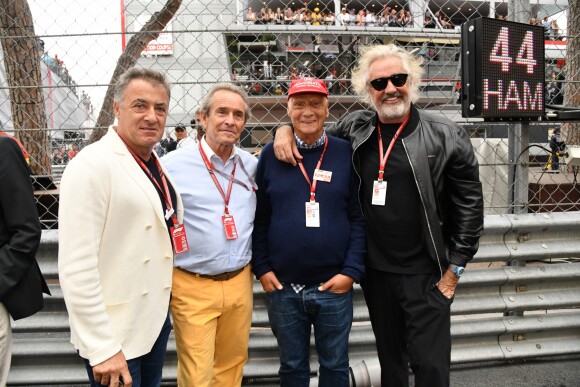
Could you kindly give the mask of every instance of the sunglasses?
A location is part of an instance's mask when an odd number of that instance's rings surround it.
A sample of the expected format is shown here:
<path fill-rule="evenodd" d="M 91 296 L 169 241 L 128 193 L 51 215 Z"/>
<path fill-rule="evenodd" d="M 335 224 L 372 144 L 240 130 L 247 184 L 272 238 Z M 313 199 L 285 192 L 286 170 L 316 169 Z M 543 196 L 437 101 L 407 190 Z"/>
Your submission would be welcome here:
<path fill-rule="evenodd" d="M 385 90 L 388 85 L 389 80 L 395 87 L 401 87 L 405 85 L 407 81 L 408 74 L 395 74 L 389 77 L 384 77 L 375 79 L 369 82 L 372 87 L 377 91 L 381 91 Z"/>

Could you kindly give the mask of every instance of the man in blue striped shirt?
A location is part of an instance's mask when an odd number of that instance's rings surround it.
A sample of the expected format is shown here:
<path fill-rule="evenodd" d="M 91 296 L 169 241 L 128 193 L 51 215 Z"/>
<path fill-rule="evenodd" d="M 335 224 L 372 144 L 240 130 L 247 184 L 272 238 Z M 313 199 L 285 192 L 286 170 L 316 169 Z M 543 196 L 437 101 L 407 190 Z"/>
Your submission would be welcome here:
<path fill-rule="evenodd" d="M 235 146 L 239 139 L 249 114 L 249 108 L 245 92 L 238 87 L 228 84 L 217 84 L 207 94 L 200 109 L 200 122 L 207 134 L 197 143 L 192 143 L 165 156 L 162 161 L 174 180 L 182 196 L 185 212 L 184 223 L 190 250 L 178 255 L 175 260 L 171 305 L 178 356 L 178 385 L 183 386 L 204 386 L 229 387 L 241 385 L 243 367 L 248 357 L 248 345 L 253 303 L 252 280 L 249 264 L 251 257 L 251 239 L 256 203 L 254 176 L 257 162 L 251 154 Z"/>

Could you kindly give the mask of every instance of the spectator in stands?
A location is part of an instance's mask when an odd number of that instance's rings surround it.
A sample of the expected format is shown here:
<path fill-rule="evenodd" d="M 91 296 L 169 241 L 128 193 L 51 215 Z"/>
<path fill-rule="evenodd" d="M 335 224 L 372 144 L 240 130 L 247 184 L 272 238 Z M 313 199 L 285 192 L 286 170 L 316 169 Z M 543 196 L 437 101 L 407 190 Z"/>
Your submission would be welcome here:
<path fill-rule="evenodd" d="M 267 20 L 266 24 L 274 24 L 276 20 L 276 15 L 274 11 L 270 8 L 267 8 L 266 16 L 266 20 Z"/>
<path fill-rule="evenodd" d="M 324 81 L 326 88 L 327 89 L 329 94 L 332 92 L 333 87 L 335 83 L 335 80 L 336 70 L 330 70 L 332 71 L 328 71 Z"/>
<path fill-rule="evenodd" d="M 125 72 L 116 83 L 114 95 L 114 110 L 118 124 L 111 127 L 102 139 L 86 147 L 65 169 L 60 186 L 58 276 L 70 319 L 71 341 L 84 361 L 91 385 L 119 386 L 126 385 L 157 386 L 161 384 L 164 359 L 171 326 L 168 310 L 171 288 L 174 255 L 187 250 L 182 223 L 183 208 L 180 194 L 152 151 L 163 134 L 170 100 L 170 87 L 163 74 L 153 70 L 133 67 Z"/>
<path fill-rule="evenodd" d="M 404 27 L 406 24 L 405 10 L 402 7 L 397 14 L 396 19 L 399 26 Z"/>
<path fill-rule="evenodd" d="M 78 153 L 79 152 L 78 145 L 74 144 L 70 150 L 68 152 L 68 159 L 69 161 L 73 159 Z"/>
<path fill-rule="evenodd" d="M 292 80 L 297 79 L 299 78 L 298 69 L 296 67 L 292 67 L 290 70 L 290 79 Z"/>
<path fill-rule="evenodd" d="M 349 22 L 349 15 L 347 12 L 346 8 L 342 8 L 341 13 L 337 16 L 337 20 L 338 20 L 340 25 L 344 26 L 348 26 Z"/>
<path fill-rule="evenodd" d="M 391 13 L 391 10 L 392 8 L 386 4 L 385 4 L 381 13 L 381 23 L 388 26 L 388 20 Z"/>
<path fill-rule="evenodd" d="M 406 26 L 413 27 L 414 25 L 413 16 L 411 12 L 411 11 L 406 10 L 408 11 L 405 11 L 406 19 Z"/>
<path fill-rule="evenodd" d="M 328 12 L 324 17 L 324 24 L 327 25 L 334 25 L 335 23 L 335 16 L 333 12 Z"/>
<path fill-rule="evenodd" d="M 312 17 L 312 12 L 309 10 L 305 8 L 304 9 L 304 21 L 305 25 L 310 25 L 312 24 L 312 20 L 311 15 Z"/>
<path fill-rule="evenodd" d="M 426 14 L 423 27 L 426 28 L 434 28 L 436 27 L 436 23 L 435 22 L 432 18 L 431 16 L 427 15 Z"/>
<path fill-rule="evenodd" d="M 349 24 L 350 26 L 354 26 L 356 25 L 357 17 L 355 14 L 355 9 L 351 9 L 349 12 Z"/>
<path fill-rule="evenodd" d="M 371 11 L 367 11 L 365 18 L 365 20 L 366 26 L 373 27 L 376 25 L 376 18 L 375 14 Z"/>
<path fill-rule="evenodd" d="M 55 148 L 53 149 L 52 158 L 52 164 L 55 165 L 60 165 L 64 164 L 64 160 L 62 152 L 60 148 Z"/>
<path fill-rule="evenodd" d="M 356 19 L 356 26 L 363 26 L 363 28 L 366 24 L 366 11 L 361 9 L 358 13 Z"/>
<path fill-rule="evenodd" d="M 0 386 L 6 386 L 9 371 L 11 363 L 12 343 L 11 318 L 17 320 L 33 315 L 43 308 L 43 293 L 50 294 L 35 257 L 41 238 L 41 229 L 27 162 L 22 149 L 12 136 L 0 135 Z"/>
<path fill-rule="evenodd" d="M 552 39 L 553 35 L 552 28 L 551 29 L 552 23 L 548 16 L 544 17 L 542 24 L 543 28 L 544 26 L 546 39 Z"/>
<path fill-rule="evenodd" d="M 455 27 L 454 25 L 447 16 L 443 16 L 441 20 L 441 24 L 444 29 L 454 29 Z"/>
<path fill-rule="evenodd" d="M 397 18 L 397 11 L 394 9 L 392 9 L 387 19 L 387 25 L 390 27 L 398 27 L 400 26 L 398 21 Z"/>
<path fill-rule="evenodd" d="M 267 15 L 266 10 L 265 8 L 261 8 L 260 12 L 256 15 L 255 24 L 266 24 L 267 22 Z"/>
<path fill-rule="evenodd" d="M 305 23 L 304 17 L 305 19 L 304 10 L 302 9 L 298 9 L 294 14 L 294 24 L 297 25 L 304 25 Z"/>
<path fill-rule="evenodd" d="M 283 24 L 284 20 L 284 16 L 282 11 L 280 7 L 277 7 L 275 13 L 274 12 L 275 23 L 278 24 Z"/>
<path fill-rule="evenodd" d="M 310 16 L 311 24 L 311 25 L 316 26 L 317 26 L 321 25 L 322 17 L 321 13 L 320 15 L 320 10 L 317 6 L 315 9 L 314 7 L 314 12 L 312 12 Z"/>
<path fill-rule="evenodd" d="M 293 24 L 293 13 L 290 7 L 286 7 L 288 8 L 285 8 L 284 13 L 283 11 L 284 24 L 288 25 Z"/>
<path fill-rule="evenodd" d="M 381 369 L 381 386 L 408 386 L 409 364 L 415 375 L 415 387 L 448 387 L 450 383 L 451 346 L 450 309 L 458 282 L 466 264 L 475 255 L 483 228 L 483 197 L 477 162 L 467 131 L 445 117 L 436 117 L 416 107 L 423 70 L 422 59 L 394 44 L 364 47 L 352 76 L 353 84 L 358 95 L 371 109 L 352 112 L 327 128 L 327 133 L 350 141 L 353 149 L 353 164 L 359 178 L 359 197 L 367 225 L 366 275 L 362 285 L 376 339 Z M 296 158 L 301 159 L 290 126 L 277 129 L 274 149 L 282 160 L 295 163 Z"/>
<path fill-rule="evenodd" d="M 256 20 L 256 16 L 251 7 L 248 7 L 248 10 L 246 16 L 246 22 L 248 22 L 250 24 L 254 24 Z"/>
<path fill-rule="evenodd" d="M 553 39 L 557 40 L 561 40 L 562 38 L 560 34 L 560 28 L 558 24 L 556 19 L 553 19 L 551 24 L 551 28 L 553 37 Z"/>

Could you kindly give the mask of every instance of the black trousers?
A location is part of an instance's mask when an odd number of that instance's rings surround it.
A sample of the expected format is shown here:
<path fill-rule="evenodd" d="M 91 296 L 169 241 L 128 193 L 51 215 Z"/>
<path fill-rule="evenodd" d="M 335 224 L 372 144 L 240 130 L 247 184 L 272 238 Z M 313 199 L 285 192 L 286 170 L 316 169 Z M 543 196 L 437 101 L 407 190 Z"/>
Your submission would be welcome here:
<path fill-rule="evenodd" d="M 439 274 L 404 275 L 384 272 L 367 268 L 362 285 L 376 341 L 381 368 L 381 386 L 407 387 L 409 383 L 409 364 L 415 375 L 415 387 L 449 387 L 451 347 L 450 320 L 450 308 L 452 301 L 446 298 L 434 284 L 439 281 Z"/>

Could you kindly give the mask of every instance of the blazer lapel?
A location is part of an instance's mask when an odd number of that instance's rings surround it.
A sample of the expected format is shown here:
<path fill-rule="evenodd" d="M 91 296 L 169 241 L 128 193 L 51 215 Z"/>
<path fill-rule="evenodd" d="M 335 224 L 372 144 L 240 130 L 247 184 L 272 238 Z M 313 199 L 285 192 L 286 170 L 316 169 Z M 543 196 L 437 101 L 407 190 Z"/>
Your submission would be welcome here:
<path fill-rule="evenodd" d="M 141 188 L 148 198 L 160 222 L 165 226 L 166 224 L 164 214 L 164 210 L 160 205 L 159 196 L 155 187 L 128 150 L 124 143 L 117 134 L 113 127 L 110 127 L 107 134 L 110 135 L 112 146 L 114 151 L 119 157 L 121 167 L 126 171 L 128 176 Z"/>

